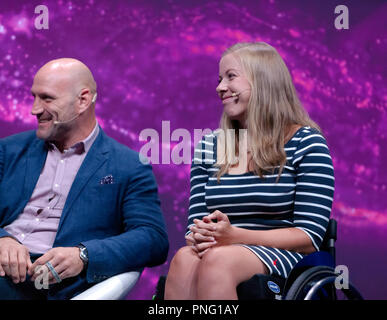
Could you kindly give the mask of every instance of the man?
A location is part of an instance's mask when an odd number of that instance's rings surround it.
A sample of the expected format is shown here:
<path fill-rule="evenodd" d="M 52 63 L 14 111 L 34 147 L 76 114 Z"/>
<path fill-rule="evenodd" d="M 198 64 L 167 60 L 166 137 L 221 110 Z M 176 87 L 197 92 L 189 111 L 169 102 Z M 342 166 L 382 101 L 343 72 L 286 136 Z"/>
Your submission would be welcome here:
<path fill-rule="evenodd" d="M 38 119 L 38 129 L 0 139 L 0 299 L 69 299 L 97 282 L 120 273 L 162 263 L 167 259 L 168 241 L 157 192 L 157 188 L 150 166 L 142 164 L 137 153 L 106 136 L 97 123 L 95 115 L 96 84 L 89 69 L 81 61 L 66 58 L 50 61 L 39 70 L 35 76 L 31 90 L 34 100 L 32 112 Z M 43 281 L 41 265 L 46 268 L 50 285 L 48 289 L 37 285 Z"/>

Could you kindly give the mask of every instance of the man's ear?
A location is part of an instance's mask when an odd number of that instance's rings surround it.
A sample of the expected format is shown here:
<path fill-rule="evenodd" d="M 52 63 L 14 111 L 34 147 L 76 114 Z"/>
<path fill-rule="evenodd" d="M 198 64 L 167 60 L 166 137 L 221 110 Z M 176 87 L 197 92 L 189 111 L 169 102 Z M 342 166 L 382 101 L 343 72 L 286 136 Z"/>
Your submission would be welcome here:
<path fill-rule="evenodd" d="M 92 103 L 93 96 L 92 91 L 86 88 L 82 90 L 79 95 L 79 112 L 82 113 L 86 110 L 88 109 L 88 108 L 93 102 Z"/>

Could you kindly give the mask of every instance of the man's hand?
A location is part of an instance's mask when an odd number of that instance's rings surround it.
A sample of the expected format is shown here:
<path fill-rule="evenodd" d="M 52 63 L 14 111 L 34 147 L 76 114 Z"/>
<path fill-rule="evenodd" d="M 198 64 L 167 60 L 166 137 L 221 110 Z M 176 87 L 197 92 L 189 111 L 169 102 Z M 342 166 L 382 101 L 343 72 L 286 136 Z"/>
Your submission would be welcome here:
<path fill-rule="evenodd" d="M 71 277 L 77 276 L 83 270 L 84 264 L 80 258 L 79 253 L 80 252 L 78 247 L 58 247 L 50 250 L 34 262 L 28 270 L 28 274 L 31 276 L 31 280 L 34 281 L 39 274 L 38 270 L 36 268 L 38 265 L 42 266 L 49 262 L 51 263 L 55 270 L 58 274 L 61 280 Z M 53 276 L 52 272 L 49 272 L 49 283 L 52 284 L 57 282 Z"/>
<path fill-rule="evenodd" d="M 28 248 L 21 244 L 16 240 L 10 237 L 4 237 L 0 239 L 0 276 L 8 276 L 12 279 L 14 283 L 24 282 L 26 278 L 27 269 L 33 264 L 31 262 Z"/>

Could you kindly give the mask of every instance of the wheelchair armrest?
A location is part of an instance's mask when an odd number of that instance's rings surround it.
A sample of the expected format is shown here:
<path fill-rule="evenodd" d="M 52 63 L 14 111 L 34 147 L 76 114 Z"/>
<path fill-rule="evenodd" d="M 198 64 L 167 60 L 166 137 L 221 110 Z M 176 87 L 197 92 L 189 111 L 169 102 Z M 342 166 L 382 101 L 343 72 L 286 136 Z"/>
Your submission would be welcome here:
<path fill-rule="evenodd" d="M 131 290 L 139 279 L 141 273 L 138 271 L 132 271 L 130 272 L 122 273 L 105 280 L 95 285 L 76 296 L 70 300 L 120 300 L 125 298 L 125 297 Z"/>

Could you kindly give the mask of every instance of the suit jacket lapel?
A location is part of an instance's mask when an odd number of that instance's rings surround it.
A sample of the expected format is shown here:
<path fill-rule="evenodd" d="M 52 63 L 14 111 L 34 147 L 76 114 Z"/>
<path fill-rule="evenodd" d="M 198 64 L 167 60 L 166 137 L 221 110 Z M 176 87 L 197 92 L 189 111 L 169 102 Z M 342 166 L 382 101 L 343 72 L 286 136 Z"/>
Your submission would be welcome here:
<path fill-rule="evenodd" d="M 78 197 L 90 179 L 94 174 L 103 164 L 107 159 L 108 149 L 105 143 L 106 138 L 101 128 L 99 134 L 95 141 L 91 147 L 82 164 L 77 174 L 70 190 L 64 207 L 62 213 L 57 233 L 58 234 L 68 213 L 73 205 L 74 202 Z"/>
<path fill-rule="evenodd" d="M 28 151 L 26 163 L 26 172 L 24 184 L 24 188 L 23 197 L 25 200 L 22 206 L 22 211 L 26 205 L 31 197 L 38 180 L 41 173 L 47 157 L 48 150 L 46 146 L 44 141 L 36 139 L 32 147 Z"/>

